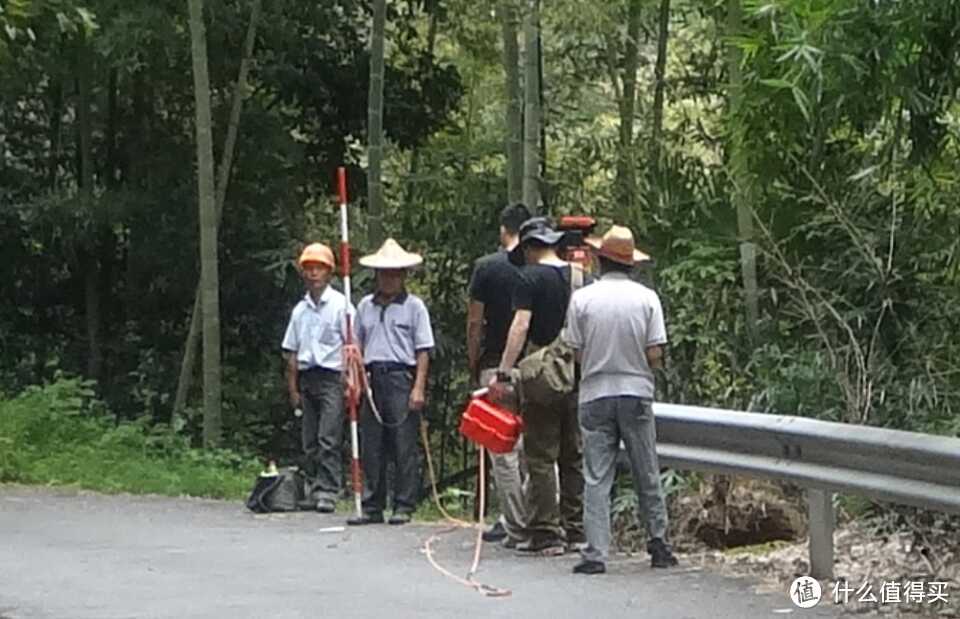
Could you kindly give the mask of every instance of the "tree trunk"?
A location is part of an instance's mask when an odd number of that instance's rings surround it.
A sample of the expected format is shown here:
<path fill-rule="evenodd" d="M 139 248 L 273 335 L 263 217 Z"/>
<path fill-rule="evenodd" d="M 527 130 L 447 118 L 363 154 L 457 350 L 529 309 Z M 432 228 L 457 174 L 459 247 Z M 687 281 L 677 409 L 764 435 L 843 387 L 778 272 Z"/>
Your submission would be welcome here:
<path fill-rule="evenodd" d="M 117 94 L 119 77 L 117 68 L 111 68 L 108 75 L 107 86 L 107 129 L 105 138 L 106 146 L 106 160 L 104 177 L 104 183 L 107 187 L 116 188 L 119 184 L 119 166 L 116 139 L 118 128 L 119 107 Z"/>
<path fill-rule="evenodd" d="M 654 73 L 654 95 L 652 115 L 652 126 L 650 150 L 650 164 L 658 175 L 661 169 L 660 153 L 662 136 L 665 87 L 665 74 L 668 46 L 670 11 L 670 0 L 661 0 L 659 11 L 658 28 L 658 37 L 657 54 Z"/>
<path fill-rule="evenodd" d="M 631 220 L 635 219 L 636 185 L 633 145 L 634 124 L 637 98 L 636 93 L 637 73 L 639 62 L 639 36 L 642 13 L 642 0 L 630 0 L 628 8 L 627 38 L 625 43 L 623 81 L 620 127 L 620 146 L 618 160 L 618 171 L 619 201 L 625 215 Z"/>
<path fill-rule="evenodd" d="M 537 0 L 529 0 L 524 15 L 524 88 L 525 109 L 524 118 L 524 158 L 523 200 L 532 213 L 539 213 L 540 181 L 540 150 L 539 146 L 541 117 L 540 102 L 539 60 L 538 46 L 539 14 Z"/>
<path fill-rule="evenodd" d="M 368 98 L 368 180 L 369 238 L 370 247 L 378 247 L 384 240 L 383 218 L 384 202 L 382 179 L 383 138 L 384 32 L 385 28 L 386 0 L 373 0 L 373 21 L 371 38 L 369 91 Z"/>
<path fill-rule="evenodd" d="M 505 0 L 500 4 L 503 44 L 503 59 L 506 82 L 505 90 L 507 101 L 505 112 L 507 133 L 505 146 L 506 158 L 507 196 L 508 203 L 517 203 L 524 199 L 523 188 L 523 138 L 522 97 L 520 88 L 518 27 L 519 21 L 515 0 Z"/>
<path fill-rule="evenodd" d="M 188 0 L 190 16 L 191 45 L 196 113 L 196 128 L 201 277 L 203 328 L 203 372 L 204 382 L 203 441 L 205 448 L 219 445 L 221 438 L 221 367 L 217 236 L 212 135 L 211 104 L 206 37 L 203 14 L 204 0 Z"/>
<path fill-rule="evenodd" d="M 51 77 L 50 142 L 51 146 L 48 173 L 48 181 L 51 189 L 55 190 L 58 185 L 60 158 L 62 154 L 62 138 L 63 96 L 63 84 L 62 77 L 58 74 Z"/>
<path fill-rule="evenodd" d="M 416 197 L 419 171 L 422 151 L 420 147 L 414 146 L 412 152 L 404 200 L 404 204 L 413 204 Z M 424 54 L 425 61 L 424 66 L 429 67 L 428 71 L 432 71 L 436 42 L 438 23 L 438 15 L 437 6 L 428 4 L 427 9 L 429 12 L 429 21 L 427 37 L 427 44 Z"/>
<path fill-rule="evenodd" d="M 80 195 L 84 210 L 93 223 L 91 231 L 86 234 L 82 244 L 79 263 L 84 281 L 85 324 L 88 343 L 88 352 L 86 373 L 90 379 L 99 380 L 102 364 L 102 345 L 100 335 L 101 316 L 99 290 L 100 271 L 96 248 L 98 236 L 95 231 L 99 225 L 98 218 L 94 206 L 94 178 L 92 144 L 91 93 L 92 51 L 85 36 L 82 34 L 76 51 L 76 67 L 75 71 L 78 99 L 78 108 L 77 112 L 79 137 Z"/>
<path fill-rule="evenodd" d="M 261 0 L 253 0 L 237 81 L 233 93 L 229 121 L 217 177 L 215 198 L 216 221 L 219 227 L 223 212 L 238 131 L 243 100 L 247 86 L 247 81 L 261 9 Z M 183 354 L 171 419 L 175 427 L 185 407 L 192 384 L 200 333 L 200 320 L 202 308 L 201 291 L 199 285 L 196 292 Z"/>
<path fill-rule="evenodd" d="M 728 70 L 730 75 L 729 92 L 729 164 L 733 187 L 732 201 L 736 210 L 741 268 L 746 308 L 747 332 L 752 344 L 756 344 L 759 313 L 758 291 L 752 210 L 755 199 L 754 183 L 746 141 L 746 128 L 742 116 L 743 94 L 743 82 L 741 70 L 741 51 L 733 44 L 728 44 Z M 742 26 L 741 0 L 727 0 L 727 38 L 732 39 L 739 36 Z"/>

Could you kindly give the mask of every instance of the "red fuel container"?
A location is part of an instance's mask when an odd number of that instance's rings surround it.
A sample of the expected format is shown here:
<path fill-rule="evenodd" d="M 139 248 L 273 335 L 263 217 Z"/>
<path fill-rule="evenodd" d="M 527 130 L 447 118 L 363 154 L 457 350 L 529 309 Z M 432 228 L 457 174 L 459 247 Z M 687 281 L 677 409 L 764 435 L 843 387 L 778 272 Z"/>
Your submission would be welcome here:
<path fill-rule="evenodd" d="M 460 433 L 476 443 L 495 453 L 507 453 L 511 451 L 519 438 L 523 427 L 522 418 L 514 413 L 489 401 L 482 396 L 475 396 L 470 401 L 462 416 L 459 428 Z"/>

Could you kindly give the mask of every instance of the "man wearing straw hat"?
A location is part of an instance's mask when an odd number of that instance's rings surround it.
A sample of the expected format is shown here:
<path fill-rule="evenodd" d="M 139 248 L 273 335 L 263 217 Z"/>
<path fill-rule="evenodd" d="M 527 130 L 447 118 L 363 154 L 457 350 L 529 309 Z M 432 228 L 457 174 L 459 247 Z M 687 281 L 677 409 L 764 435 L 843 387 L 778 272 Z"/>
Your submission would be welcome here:
<path fill-rule="evenodd" d="M 375 270 L 376 292 L 363 298 L 357 308 L 356 331 L 372 393 L 373 403 L 365 402 L 359 424 L 364 482 L 362 516 L 350 518 L 347 523 L 355 525 L 382 523 L 386 506 L 388 457 L 395 464 L 391 524 L 400 525 L 410 521 L 420 492 L 418 437 L 420 413 L 424 406 L 430 352 L 434 343 L 429 314 L 422 300 L 404 289 L 407 270 L 423 262 L 421 256 L 406 251 L 391 237 L 373 254 L 362 257 L 358 263 Z"/>
<path fill-rule="evenodd" d="M 572 294 L 562 338 L 576 351 L 581 363 L 581 376 L 578 415 L 584 444 L 584 527 L 587 544 L 581 551 L 583 560 L 572 569 L 577 574 L 597 574 L 605 572 L 610 543 L 610 491 L 616 474 L 616 463 L 621 441 L 625 446 L 639 503 L 649 537 L 647 546 L 653 568 L 672 567 L 678 563 L 665 541 L 667 530 L 667 512 L 660 482 L 652 401 L 654 397 L 654 369 L 662 366 L 663 347 L 667 339 L 661 304 L 656 292 L 628 278 L 636 261 L 646 256 L 636 250 L 633 235 L 628 228 L 613 226 L 603 237 L 598 250 L 601 280 Z"/>
<path fill-rule="evenodd" d="M 335 264 L 333 252 L 325 245 L 313 242 L 304 249 L 298 261 L 307 293 L 293 310 L 282 344 L 287 360 L 287 386 L 291 406 L 298 411 L 302 410 L 302 446 L 305 458 L 304 467 L 309 488 L 309 503 L 322 513 L 333 513 L 341 482 L 341 444 L 344 421 L 343 387 L 341 383 L 344 311 L 354 312 L 343 294 L 329 286 Z"/>

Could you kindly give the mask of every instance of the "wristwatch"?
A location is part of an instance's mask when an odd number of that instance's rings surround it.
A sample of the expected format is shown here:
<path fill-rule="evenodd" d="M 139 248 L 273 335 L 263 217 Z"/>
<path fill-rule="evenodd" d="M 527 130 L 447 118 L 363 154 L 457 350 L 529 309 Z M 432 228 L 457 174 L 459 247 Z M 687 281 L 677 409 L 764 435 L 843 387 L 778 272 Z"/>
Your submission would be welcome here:
<path fill-rule="evenodd" d="M 505 371 L 497 370 L 496 374 L 496 378 L 497 382 L 502 383 L 512 383 L 512 378 L 510 371 Z"/>

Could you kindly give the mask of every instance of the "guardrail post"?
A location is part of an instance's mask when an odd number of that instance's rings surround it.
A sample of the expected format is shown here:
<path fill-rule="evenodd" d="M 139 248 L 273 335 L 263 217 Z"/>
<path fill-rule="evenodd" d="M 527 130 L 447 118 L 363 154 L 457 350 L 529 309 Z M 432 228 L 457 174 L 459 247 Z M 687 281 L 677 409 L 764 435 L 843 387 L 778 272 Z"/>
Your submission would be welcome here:
<path fill-rule="evenodd" d="M 809 545 L 810 567 L 811 576 L 818 579 L 833 579 L 834 552 L 833 537 L 835 517 L 833 506 L 833 493 L 821 489 L 807 488 L 807 494 L 809 521 Z"/>

